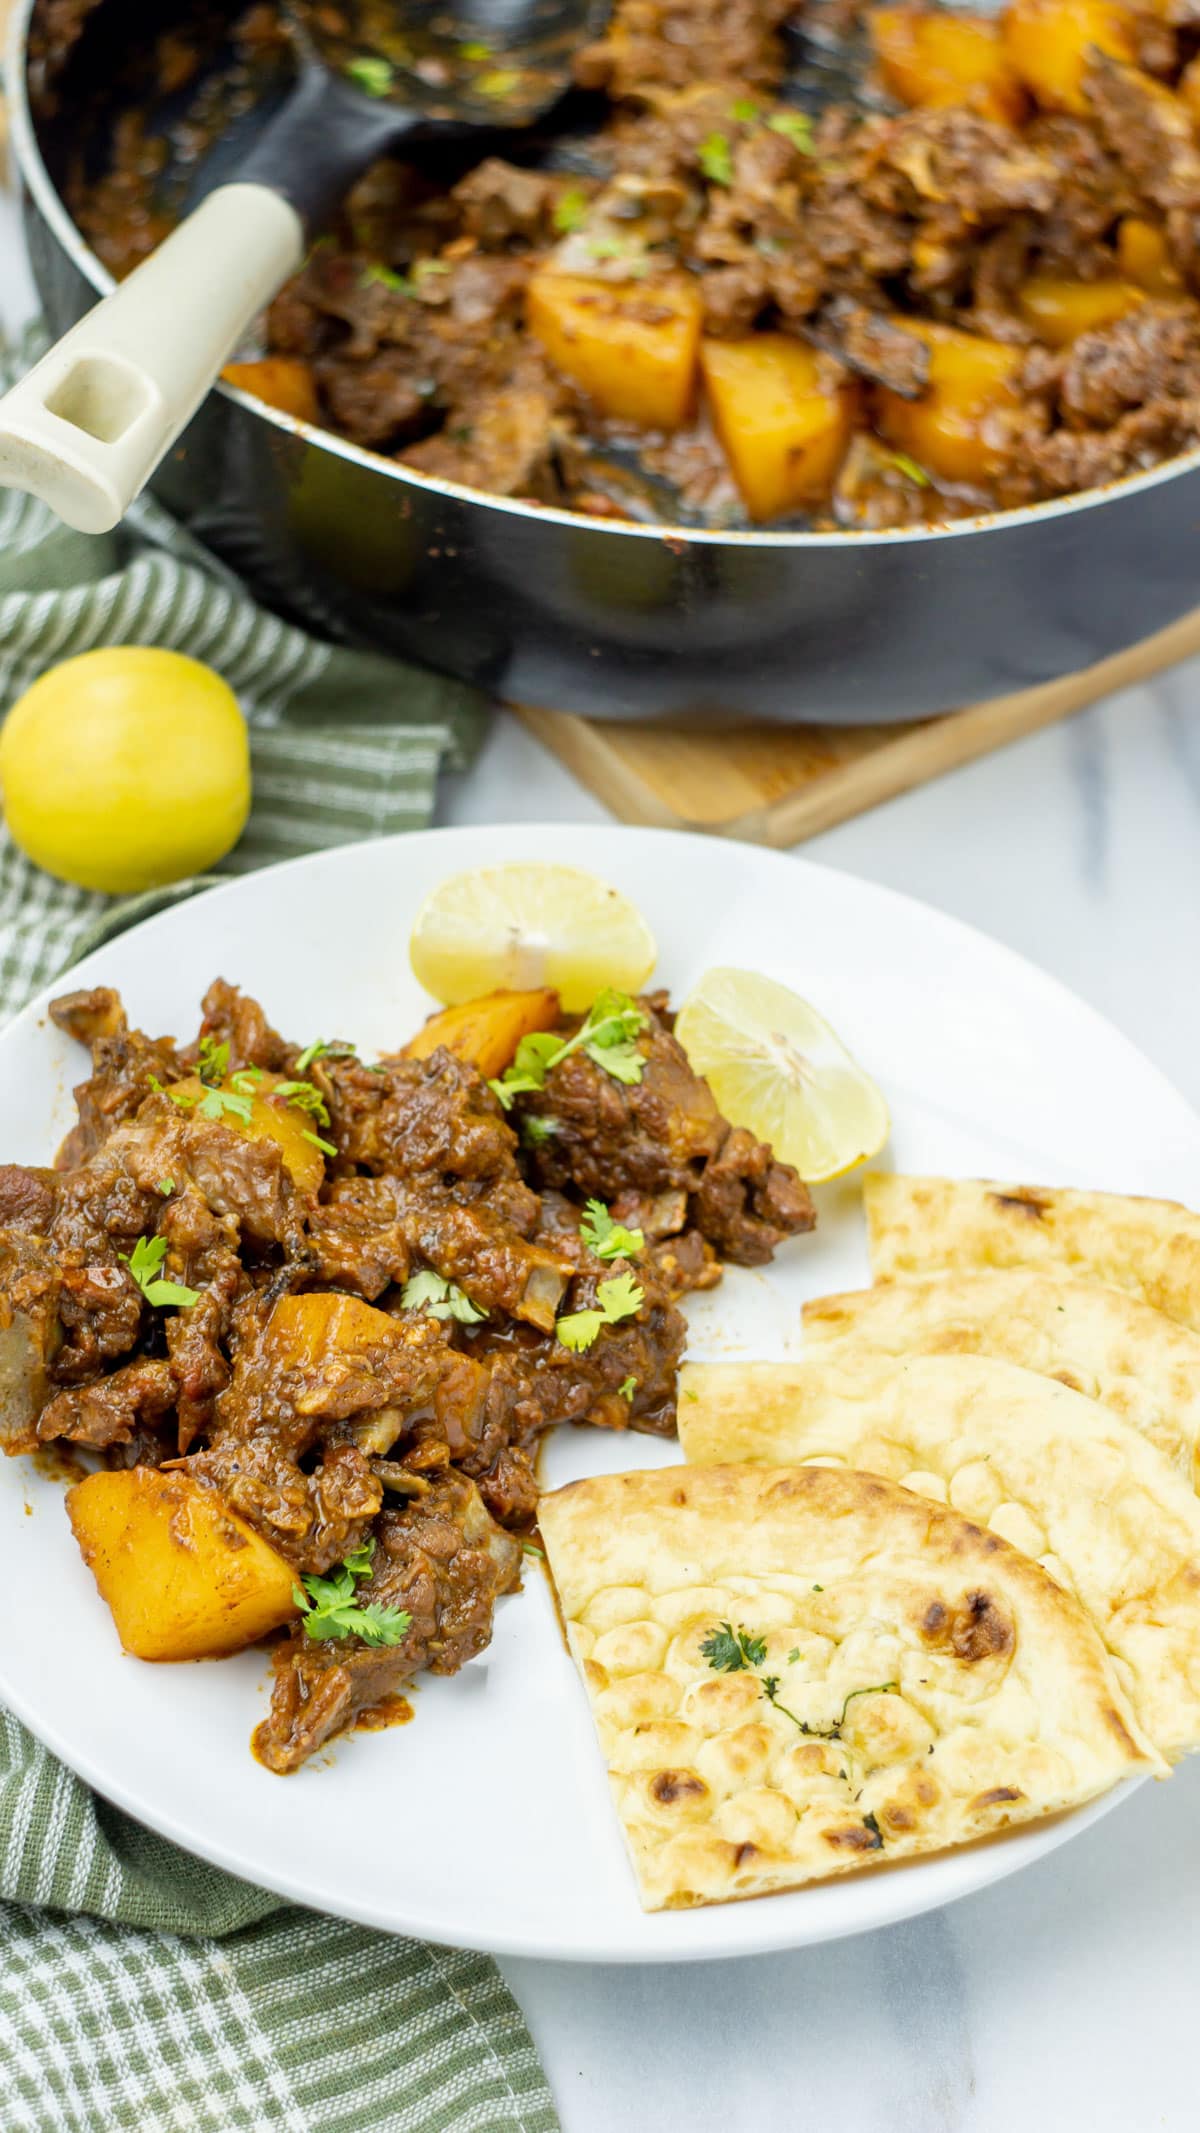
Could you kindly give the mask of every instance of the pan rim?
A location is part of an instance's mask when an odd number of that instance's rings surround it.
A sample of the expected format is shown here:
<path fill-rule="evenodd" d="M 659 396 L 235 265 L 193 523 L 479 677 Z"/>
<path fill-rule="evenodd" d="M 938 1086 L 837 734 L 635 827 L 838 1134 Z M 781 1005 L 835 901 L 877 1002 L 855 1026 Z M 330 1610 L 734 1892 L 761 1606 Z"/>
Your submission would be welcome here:
<path fill-rule="evenodd" d="M 918 546 L 1040 527 L 1091 509 L 1100 509 L 1200 470 L 1200 445 L 1149 468 L 1088 490 L 1018 508 L 982 512 L 941 525 L 829 531 L 725 529 L 612 521 L 522 499 L 503 497 L 443 478 L 436 478 L 362 448 L 324 428 L 277 410 L 256 396 L 219 378 L 211 389 L 261 420 L 377 477 L 465 506 L 480 507 L 504 517 L 560 526 L 574 536 L 668 543 L 676 552 L 691 547 L 782 552 Z M 28 96 L 27 31 L 36 0 L 17 0 L 9 19 L 2 74 L 7 98 L 12 151 L 20 182 L 63 251 L 101 298 L 111 293 L 116 281 L 84 240 L 55 187 L 41 153 Z"/>

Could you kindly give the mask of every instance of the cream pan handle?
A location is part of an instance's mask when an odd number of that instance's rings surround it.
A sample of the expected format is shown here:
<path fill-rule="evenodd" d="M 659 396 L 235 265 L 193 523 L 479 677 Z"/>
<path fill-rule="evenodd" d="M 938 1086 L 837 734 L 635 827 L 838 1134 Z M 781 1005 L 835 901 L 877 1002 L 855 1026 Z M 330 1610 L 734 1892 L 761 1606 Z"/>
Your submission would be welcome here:
<path fill-rule="evenodd" d="M 0 485 L 26 490 L 43 499 L 66 524 L 87 533 L 114 527 L 196 409 L 249 324 L 301 262 L 305 242 L 299 215 L 280 195 L 261 185 L 233 183 L 217 188 L 134 272 L 80 321 L 0 401 Z"/>

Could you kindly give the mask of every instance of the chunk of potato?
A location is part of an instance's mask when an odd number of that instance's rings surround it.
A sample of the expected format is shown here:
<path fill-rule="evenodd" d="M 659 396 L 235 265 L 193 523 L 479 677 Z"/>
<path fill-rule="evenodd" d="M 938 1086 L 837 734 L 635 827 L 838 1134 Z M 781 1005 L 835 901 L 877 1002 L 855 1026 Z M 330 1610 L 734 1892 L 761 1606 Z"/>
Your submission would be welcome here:
<path fill-rule="evenodd" d="M 1118 225 L 1116 249 L 1118 264 L 1125 279 L 1152 296 L 1169 298 L 1179 295 L 1183 289 L 1183 277 L 1171 258 L 1165 231 L 1158 225 L 1136 216 L 1126 216 Z M 1200 105 L 1195 114 L 1200 117 Z"/>
<path fill-rule="evenodd" d="M 271 1094 L 285 1077 L 265 1073 L 254 1083 L 254 1094 L 248 1098 L 250 1108 L 248 1120 L 229 1109 L 223 1109 L 219 1123 L 253 1141 L 272 1140 L 279 1146 L 284 1164 L 300 1192 L 317 1193 L 324 1179 L 325 1157 L 312 1136 L 323 1137 L 313 1115 Z M 189 1116 L 208 1092 L 207 1085 L 194 1076 L 170 1085 L 172 1093 L 195 1101 L 188 1109 Z M 244 1092 L 233 1088 L 233 1076 L 221 1083 L 222 1090 L 244 1097 Z"/>
<path fill-rule="evenodd" d="M 1085 332 L 1108 325 L 1145 302 L 1145 292 L 1131 283 L 1111 276 L 1089 283 L 1046 274 L 1033 274 L 1021 285 L 1016 295 L 1020 313 L 1042 341 L 1057 348 L 1068 345 Z"/>
<path fill-rule="evenodd" d="M 858 404 L 857 388 L 803 344 L 783 334 L 762 333 L 741 341 L 705 339 L 701 352 L 702 369 L 716 431 L 748 511 L 755 520 L 766 521 L 827 497 L 848 445 Z"/>
<path fill-rule="evenodd" d="M 1089 108 L 1083 85 L 1090 52 L 1095 49 L 1126 63 L 1135 57 L 1134 24 L 1129 11 L 1110 0 L 1013 0 L 1001 19 L 1004 45 L 1014 71 L 1044 109 L 1086 115 Z"/>
<path fill-rule="evenodd" d="M 994 19 L 909 6 L 872 9 L 868 19 L 872 44 L 884 84 L 897 99 L 912 107 L 942 108 L 964 103 L 988 118 L 1016 125 L 1027 108 L 1027 96 L 1007 54 L 998 23 Z"/>
<path fill-rule="evenodd" d="M 604 414 L 648 428 L 670 430 L 684 423 L 693 402 L 703 303 L 697 284 L 681 275 L 647 284 L 595 280 L 544 270 L 532 276 L 527 293 L 527 325 L 555 367 L 581 387 Z"/>
<path fill-rule="evenodd" d="M 67 1492 L 68 1515 L 84 1559 L 112 1613 L 122 1646 L 132 1655 L 146 1660 L 179 1660 L 221 1656 L 250 1645 L 297 1614 L 294 1569 L 212 1491 L 184 1473 L 137 1468 L 92 1474 Z"/>
<path fill-rule="evenodd" d="M 273 1308 L 265 1330 L 263 1344 L 265 1354 L 279 1369 L 302 1370 L 317 1379 L 328 1366 L 340 1373 L 340 1358 L 359 1357 L 382 1345 L 395 1344 L 398 1334 L 397 1319 L 356 1296 L 337 1292 L 310 1292 L 282 1297 Z M 300 1397 L 294 1403 L 301 1413 L 322 1411 L 319 1405 Z"/>
<path fill-rule="evenodd" d="M 558 993 L 549 989 L 518 991 L 502 989 L 455 1006 L 448 1007 L 431 1016 L 405 1048 L 403 1057 L 425 1058 L 441 1045 L 459 1059 L 474 1065 L 485 1078 L 497 1077 L 511 1062 L 521 1039 L 530 1033 L 552 1030 L 559 1019 L 560 1005 Z"/>
<path fill-rule="evenodd" d="M 883 436 L 939 478 L 952 483 L 983 486 L 997 473 L 1001 462 L 1000 439 L 990 432 L 989 419 L 1019 404 L 1014 382 L 1024 360 L 1023 350 L 935 323 L 906 319 L 896 321 L 925 342 L 931 351 L 927 389 L 919 400 L 909 401 L 883 388 L 876 395 L 876 421 Z"/>
<path fill-rule="evenodd" d="M 254 395 L 285 414 L 307 422 L 317 423 L 321 417 L 313 374 L 307 362 L 295 357 L 273 356 L 257 361 L 228 363 L 220 374 L 225 381 Z"/>

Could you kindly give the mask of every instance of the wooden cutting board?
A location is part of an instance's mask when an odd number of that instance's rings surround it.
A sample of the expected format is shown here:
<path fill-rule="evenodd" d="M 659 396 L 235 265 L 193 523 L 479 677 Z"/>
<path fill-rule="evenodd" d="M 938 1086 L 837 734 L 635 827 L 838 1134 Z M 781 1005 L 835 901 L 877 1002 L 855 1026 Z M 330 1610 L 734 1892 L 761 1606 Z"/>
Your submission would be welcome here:
<path fill-rule="evenodd" d="M 700 831 L 785 848 L 1007 743 L 1055 722 L 1123 688 L 1127 688 L 1200 651 L 1200 608 L 1159 633 L 1083 671 L 1020 692 L 919 722 L 875 727 L 743 726 L 728 731 L 602 722 L 527 706 L 514 706 L 516 715 L 621 821 Z"/>

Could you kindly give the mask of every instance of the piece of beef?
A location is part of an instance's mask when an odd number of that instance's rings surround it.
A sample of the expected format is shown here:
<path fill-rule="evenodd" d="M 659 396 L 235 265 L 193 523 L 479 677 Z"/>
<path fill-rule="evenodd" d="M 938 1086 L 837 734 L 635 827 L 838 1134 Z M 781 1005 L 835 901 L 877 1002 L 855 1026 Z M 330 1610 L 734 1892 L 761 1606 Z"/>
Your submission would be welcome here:
<path fill-rule="evenodd" d="M 0 1228 L 43 1236 L 48 1232 L 57 1202 L 59 1174 L 51 1169 L 6 1164 L 0 1166 Z"/>
<path fill-rule="evenodd" d="M 1098 262 L 1117 217 L 1135 210 L 1138 195 L 1130 179 L 1093 124 L 1083 117 L 1057 113 L 1036 115 L 1026 130 L 1025 139 L 1054 170 L 1054 200 L 1033 219 L 1022 217 L 1022 228 L 1032 233 L 1043 269 L 1075 279 L 1089 262 Z"/>
<path fill-rule="evenodd" d="M 548 1332 L 572 1272 L 571 1260 L 546 1244 L 529 1242 L 494 1212 L 490 1193 L 464 1200 L 453 1189 L 425 1176 L 411 1183 L 389 1180 L 398 1216 L 415 1259 L 461 1287 L 474 1304 L 488 1314 L 510 1314 Z"/>
<path fill-rule="evenodd" d="M 929 346 L 898 324 L 893 318 L 842 297 L 833 298 L 814 323 L 813 338 L 852 371 L 907 399 L 918 399 L 927 387 L 929 368 Z"/>
<path fill-rule="evenodd" d="M 431 394 L 421 391 L 413 376 L 412 354 L 406 349 L 383 349 L 363 363 L 350 367 L 342 353 L 317 365 L 317 375 L 330 416 L 337 428 L 354 442 L 375 449 L 400 447 L 427 425 Z"/>
<path fill-rule="evenodd" d="M 269 1715 L 255 1733 L 255 1748 L 261 1762 L 280 1775 L 294 1771 L 328 1740 L 348 1727 L 359 1713 L 394 1692 L 423 1668 L 452 1675 L 489 1643 L 496 1597 L 519 1584 L 520 1546 L 492 1522 L 474 1485 L 457 1474 L 444 1474 L 426 1485 L 402 1510 L 384 1510 L 375 1527 L 376 1550 L 371 1576 L 358 1587 L 357 1602 L 408 1615 L 409 1625 L 398 1643 L 373 1647 L 357 1638 L 314 1641 L 297 1625 L 278 1668 Z"/>
<path fill-rule="evenodd" d="M 1108 326 L 1079 336 L 1070 347 L 1060 376 L 1059 403 L 1064 418 L 1072 428 L 1109 428 L 1131 409 L 1150 407 L 1161 401 L 1194 401 L 1200 397 L 1200 317 L 1192 307 L 1145 304 Z"/>
<path fill-rule="evenodd" d="M 497 157 L 488 157 L 455 186 L 452 197 L 462 212 L 464 231 L 486 247 L 506 245 L 516 238 L 531 242 L 548 233 L 550 212 L 558 188 L 554 178 L 541 172 L 524 170 Z"/>
<path fill-rule="evenodd" d="M 153 1094 L 146 1099 L 136 1117 L 113 1131 L 106 1149 L 142 1196 L 160 1198 L 161 1183 L 169 1179 L 176 1190 L 191 1187 L 213 1215 L 232 1219 L 239 1234 L 255 1245 L 278 1245 L 288 1257 L 303 1253 L 309 1201 L 296 1185 L 278 1142 L 267 1138 L 251 1139 L 232 1122 L 204 1118 L 197 1109 L 182 1108 L 165 1095 Z"/>
<path fill-rule="evenodd" d="M 359 1294 L 372 1302 L 392 1284 L 406 1281 L 411 1267 L 411 1249 L 396 1210 L 395 1196 L 386 1180 L 357 1177 L 334 1182 L 326 1203 L 311 1209 L 308 1222 L 308 1242 L 315 1256 L 312 1272 L 315 1281 Z"/>
<path fill-rule="evenodd" d="M 1200 151 L 1197 147 L 1192 116 L 1183 102 L 1160 83 L 1100 51 L 1092 52 L 1084 75 L 1084 91 L 1102 139 L 1142 196 L 1163 210 L 1184 210 L 1194 216 L 1200 208 Z"/>
<path fill-rule="evenodd" d="M 51 1002 L 50 1015 L 55 1024 L 92 1050 L 93 1075 L 74 1090 L 80 1118 L 60 1150 L 59 1167 L 71 1169 L 86 1161 L 119 1123 L 134 1116 L 156 1081 L 166 1082 L 179 1077 L 183 1071 L 170 1038 L 153 1039 L 128 1027 L 119 995 L 107 987 L 66 994 Z"/>
<path fill-rule="evenodd" d="M 219 977 L 208 988 L 202 1003 L 203 1015 L 199 1037 L 229 1044 L 229 1071 L 254 1066 L 272 1072 L 284 1071 L 295 1055 L 269 1023 L 262 1007 L 254 998 Z"/>
<path fill-rule="evenodd" d="M 750 1265 L 766 1263 L 787 1236 L 812 1228 L 816 1220 L 811 1200 L 796 1172 L 723 1118 L 706 1082 L 696 1075 L 666 1022 L 665 996 L 653 995 L 641 1002 L 647 1025 L 637 1041 L 645 1062 L 640 1081 L 631 1085 L 617 1081 L 583 1051 L 572 1053 L 548 1073 L 545 1090 L 521 1103 L 555 1121 L 555 1132 L 534 1150 L 532 1160 L 543 1183 L 611 1202 L 630 1192 L 644 1197 L 680 1190 L 688 1196 L 688 1219 L 726 1256 Z"/>
<path fill-rule="evenodd" d="M 428 1171 L 481 1180 L 518 1177 L 516 1137 L 496 1100 L 477 1070 L 440 1048 L 425 1059 L 387 1059 L 377 1071 L 349 1058 L 320 1061 L 319 1083 L 328 1093 L 332 1131 L 344 1162 L 373 1172 L 406 1175 Z"/>
<path fill-rule="evenodd" d="M 765 89 L 776 85 L 784 67 L 779 28 L 792 12 L 795 0 L 618 0 L 603 36 L 578 52 L 574 64 L 575 81 L 584 88 L 604 91 L 613 98 L 652 101 L 654 89 L 717 82 Z"/>
<path fill-rule="evenodd" d="M 214 1425 L 215 1401 L 230 1383 L 230 1369 L 222 1344 L 228 1332 L 231 1308 L 241 1285 L 241 1271 L 236 1265 L 202 1292 L 194 1305 L 171 1313 L 165 1324 L 165 1339 L 175 1390 L 177 1413 L 177 1447 L 180 1454 L 186 1454 L 196 1438 L 209 1434 Z"/>
<path fill-rule="evenodd" d="M 483 1474 L 494 1461 L 502 1439 L 526 1448 L 543 1429 L 567 1421 L 620 1430 L 630 1427 L 668 1435 L 675 1429 L 677 1368 L 686 1340 L 686 1324 L 666 1284 L 649 1258 L 600 1262 L 579 1242 L 576 1253 L 578 1268 L 565 1301 L 563 1317 L 595 1309 L 598 1286 L 629 1274 L 642 1292 L 637 1314 L 600 1326 L 588 1346 L 576 1351 L 555 1334 L 543 1335 L 515 1322 L 466 1329 L 465 1340 L 470 1355 L 490 1361 L 494 1380 L 489 1416 L 498 1425 L 493 1436 L 485 1431 L 477 1450 L 461 1462 L 469 1473 Z"/>
<path fill-rule="evenodd" d="M 155 1423 L 172 1409 L 175 1398 L 175 1385 L 170 1365 L 163 1360 L 141 1359 L 85 1384 L 60 1390 L 45 1406 L 37 1422 L 37 1436 L 43 1442 L 60 1439 L 97 1449 L 128 1442 L 140 1425 Z"/>
<path fill-rule="evenodd" d="M 206 1449 L 190 1454 L 183 1464 L 190 1475 L 209 1486 L 302 1573 L 323 1574 L 350 1554 L 366 1537 L 382 1501 L 383 1489 L 359 1446 L 346 1442 L 329 1446 L 311 1470 L 303 1469 L 289 1454 L 286 1437 L 267 1424 L 248 1437 L 220 1432 Z"/>

